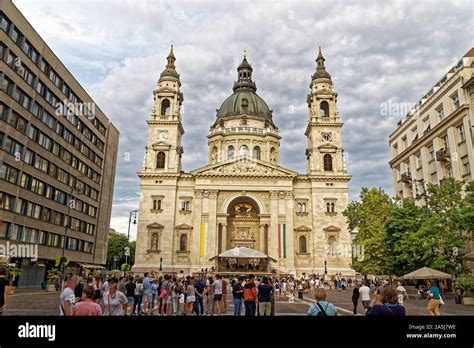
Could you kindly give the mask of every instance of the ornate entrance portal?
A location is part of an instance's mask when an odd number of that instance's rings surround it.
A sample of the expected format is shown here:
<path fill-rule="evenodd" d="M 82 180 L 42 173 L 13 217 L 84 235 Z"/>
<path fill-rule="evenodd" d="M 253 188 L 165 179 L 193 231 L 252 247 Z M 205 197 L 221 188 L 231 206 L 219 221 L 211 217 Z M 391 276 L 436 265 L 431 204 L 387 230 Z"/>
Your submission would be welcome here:
<path fill-rule="evenodd" d="M 260 225 L 259 210 L 258 206 L 254 200 L 248 197 L 240 197 L 232 201 L 228 209 L 228 214 L 227 223 L 229 234 L 229 243 L 231 248 L 240 247 L 245 247 L 253 249 L 261 249 L 260 242 Z"/>

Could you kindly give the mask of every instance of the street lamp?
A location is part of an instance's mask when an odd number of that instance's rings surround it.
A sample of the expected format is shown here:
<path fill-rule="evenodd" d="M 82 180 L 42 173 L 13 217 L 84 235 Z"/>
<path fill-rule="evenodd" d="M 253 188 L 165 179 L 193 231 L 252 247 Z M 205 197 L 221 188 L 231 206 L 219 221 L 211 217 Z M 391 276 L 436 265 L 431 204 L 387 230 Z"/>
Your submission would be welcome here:
<path fill-rule="evenodd" d="M 132 219 L 132 215 L 133 217 L 133 224 L 136 225 L 137 221 L 136 223 L 137 210 L 133 210 L 129 212 L 129 219 L 128 230 L 127 243 L 127 247 L 128 249 L 128 245 L 130 237 L 130 227 Z M 128 250 L 126 248 L 126 250 L 125 255 L 125 261 L 126 265 L 128 263 L 128 259 L 129 249 Z"/>
<path fill-rule="evenodd" d="M 162 269 L 162 260 L 163 262 L 162 257 L 160 257 L 160 265 L 159 270 L 161 273 Z"/>
<path fill-rule="evenodd" d="M 324 270 L 326 276 L 327 274 L 327 262 L 325 259 L 324 264 Z"/>

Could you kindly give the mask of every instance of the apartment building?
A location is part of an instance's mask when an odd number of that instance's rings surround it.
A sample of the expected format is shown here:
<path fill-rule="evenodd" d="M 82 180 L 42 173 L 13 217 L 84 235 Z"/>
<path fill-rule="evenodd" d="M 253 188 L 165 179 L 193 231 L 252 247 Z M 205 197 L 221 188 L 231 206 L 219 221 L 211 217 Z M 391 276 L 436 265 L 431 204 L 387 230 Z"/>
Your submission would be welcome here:
<path fill-rule="evenodd" d="M 389 143 L 391 154 L 390 164 L 393 175 L 395 195 L 399 198 L 412 198 L 420 205 L 425 204 L 425 192 L 427 183 L 438 184 L 446 178 L 451 177 L 466 183 L 474 180 L 474 152 L 473 147 L 474 105 L 474 48 L 471 48 L 429 91 L 416 105 L 405 118 L 398 122 L 397 128 L 389 137 Z M 466 264 L 470 269 L 474 269 L 474 241 L 467 246 Z"/>
<path fill-rule="evenodd" d="M 38 286 L 44 278 L 46 270 L 54 266 L 55 257 L 61 256 L 65 245 L 65 255 L 71 260 L 69 267 L 76 270 L 83 266 L 89 267 L 105 264 L 112 202 L 119 132 L 10 0 L 0 0 L 0 243 L 7 246 L 25 244 L 38 245 L 37 257 L 33 258 L 18 254 L 6 253 L 0 261 L 22 268 L 18 286 Z"/>
<path fill-rule="evenodd" d="M 391 154 L 390 164 L 393 175 L 395 195 L 400 198 L 413 198 L 422 204 L 427 183 L 438 184 L 445 178 L 452 177 L 465 182 L 473 181 L 474 163 L 473 141 L 474 107 L 474 48 L 471 48 L 430 90 L 416 105 L 409 114 L 398 123 L 397 128 L 389 137 L 389 143 Z"/>

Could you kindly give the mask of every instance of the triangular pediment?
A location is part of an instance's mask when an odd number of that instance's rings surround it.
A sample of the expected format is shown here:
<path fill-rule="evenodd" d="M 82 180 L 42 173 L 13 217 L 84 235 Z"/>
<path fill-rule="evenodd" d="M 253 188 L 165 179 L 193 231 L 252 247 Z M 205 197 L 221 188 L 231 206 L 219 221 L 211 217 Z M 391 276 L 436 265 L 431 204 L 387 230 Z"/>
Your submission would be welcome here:
<path fill-rule="evenodd" d="M 156 222 L 153 223 L 146 226 L 148 230 L 149 229 L 163 229 L 164 227 L 164 226 Z"/>
<path fill-rule="evenodd" d="M 259 175 L 266 176 L 280 176 L 293 177 L 299 175 L 295 172 L 290 170 L 264 161 L 245 158 L 240 158 L 234 160 L 213 164 L 191 171 L 191 175 L 199 175 L 240 176 L 255 176 Z"/>
<path fill-rule="evenodd" d="M 163 141 L 160 141 L 156 142 L 152 144 L 152 148 L 167 148 L 171 147 L 171 145 Z"/>
<path fill-rule="evenodd" d="M 165 87 L 161 87 L 156 90 L 157 93 L 169 92 L 173 93 L 177 91 L 176 90 L 170 87 L 164 86 Z"/>
<path fill-rule="evenodd" d="M 178 225 L 174 228 L 177 229 L 182 229 L 180 230 L 187 229 L 193 229 L 193 227 L 192 226 L 185 223 L 183 223 Z"/>
<path fill-rule="evenodd" d="M 302 225 L 293 229 L 295 230 L 293 231 L 302 232 L 310 232 L 311 230 L 312 229 L 306 226 Z"/>
<path fill-rule="evenodd" d="M 330 143 L 326 143 L 319 145 L 317 148 L 320 150 L 336 150 L 339 148 L 335 145 Z"/>
<path fill-rule="evenodd" d="M 336 92 L 330 89 L 323 87 L 325 88 L 316 89 L 314 93 L 320 95 L 333 95 L 333 96 L 337 95 Z"/>
<path fill-rule="evenodd" d="M 332 225 L 329 226 L 323 229 L 326 232 L 339 232 L 341 229 L 339 227 Z"/>

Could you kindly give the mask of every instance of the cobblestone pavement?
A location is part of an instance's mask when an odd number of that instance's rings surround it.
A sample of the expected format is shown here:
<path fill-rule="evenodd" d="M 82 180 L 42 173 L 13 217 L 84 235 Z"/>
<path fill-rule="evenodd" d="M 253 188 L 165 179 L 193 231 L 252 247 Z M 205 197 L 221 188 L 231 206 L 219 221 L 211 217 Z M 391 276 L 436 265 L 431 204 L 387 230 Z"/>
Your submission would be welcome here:
<path fill-rule="evenodd" d="M 30 316 L 41 315 L 58 315 L 59 307 L 59 294 L 54 292 L 36 291 L 24 291 L 9 296 L 9 302 L 3 315 L 26 315 Z M 277 316 L 283 316 L 306 315 L 310 305 L 315 302 L 312 292 L 304 295 L 303 301 L 295 297 L 293 303 L 289 303 L 288 298 L 284 299 L 282 295 L 275 305 L 275 312 Z M 348 289 L 344 291 L 327 290 L 327 300 L 335 305 L 338 311 L 338 315 L 345 316 L 349 315 L 352 316 L 352 300 L 351 302 L 352 289 Z M 447 296 L 445 303 L 441 308 L 442 315 L 474 315 L 474 306 L 468 306 L 456 304 L 451 296 Z M 416 299 L 410 299 L 405 302 L 407 315 L 428 315 L 426 309 L 427 305 L 425 301 Z M 232 315 L 234 308 L 232 302 L 232 296 L 229 292 L 227 296 L 227 315 Z M 359 300 L 358 311 L 358 315 L 364 315 L 363 307 Z M 242 308 L 242 315 L 244 312 L 244 308 Z"/>

